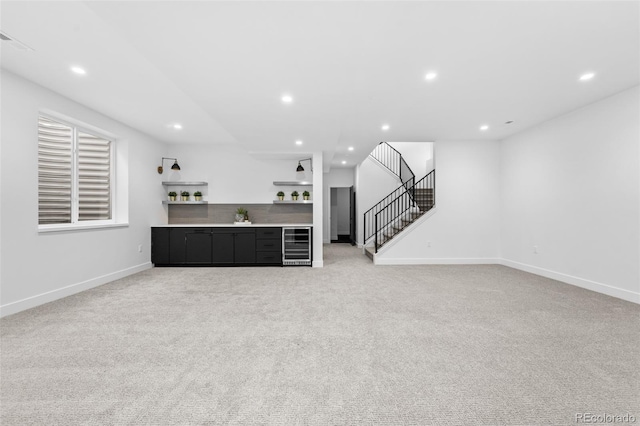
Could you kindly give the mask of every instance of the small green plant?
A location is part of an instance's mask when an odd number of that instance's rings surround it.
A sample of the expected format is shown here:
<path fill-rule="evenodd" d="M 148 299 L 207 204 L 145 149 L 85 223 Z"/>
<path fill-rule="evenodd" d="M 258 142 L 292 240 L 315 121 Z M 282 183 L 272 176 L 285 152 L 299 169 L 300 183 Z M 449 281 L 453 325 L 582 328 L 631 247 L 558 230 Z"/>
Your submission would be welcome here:
<path fill-rule="evenodd" d="M 239 208 L 236 210 L 236 214 L 240 215 L 244 216 L 243 217 L 247 215 L 247 210 L 243 208 Z"/>
<path fill-rule="evenodd" d="M 202 195 L 201 191 L 195 191 L 193 195 L 197 197 L 202 196 Z"/>
<path fill-rule="evenodd" d="M 309 191 L 304 191 L 303 193 L 303 197 L 309 197 L 310 195 Z"/>
<path fill-rule="evenodd" d="M 294 191 L 291 193 L 292 197 L 296 197 L 300 195 L 299 194 L 297 191 Z"/>
<path fill-rule="evenodd" d="M 186 197 L 190 196 L 190 193 L 187 191 L 182 191 L 181 194 L 181 196 Z"/>
<path fill-rule="evenodd" d="M 277 194 L 278 197 L 284 197 L 285 195 L 286 194 L 282 191 L 279 191 Z"/>
<path fill-rule="evenodd" d="M 178 194 L 174 191 L 170 191 L 168 194 L 168 196 L 172 197 L 176 197 L 177 195 Z"/>

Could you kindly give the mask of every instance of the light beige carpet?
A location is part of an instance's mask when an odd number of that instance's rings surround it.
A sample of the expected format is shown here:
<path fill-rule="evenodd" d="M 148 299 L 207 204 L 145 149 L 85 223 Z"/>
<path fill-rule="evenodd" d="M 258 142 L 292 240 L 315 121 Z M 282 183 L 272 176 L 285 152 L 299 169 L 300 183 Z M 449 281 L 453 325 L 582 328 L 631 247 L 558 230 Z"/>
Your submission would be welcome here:
<path fill-rule="evenodd" d="M 355 247 L 340 244 L 325 246 L 325 268 L 156 268 L 1 320 L 1 425 L 218 425 L 507 425 L 576 424 L 576 414 L 634 415 L 640 424 L 640 307 L 633 304 L 501 266 L 375 266 Z"/>

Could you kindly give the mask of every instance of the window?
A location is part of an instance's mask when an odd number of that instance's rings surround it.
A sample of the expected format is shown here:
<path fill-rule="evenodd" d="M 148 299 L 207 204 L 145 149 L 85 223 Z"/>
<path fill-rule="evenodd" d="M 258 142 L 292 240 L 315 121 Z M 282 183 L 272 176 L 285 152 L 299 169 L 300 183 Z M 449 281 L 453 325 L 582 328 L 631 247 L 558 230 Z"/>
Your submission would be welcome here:
<path fill-rule="evenodd" d="M 97 132 L 86 130 L 78 126 L 59 120 L 40 115 L 38 123 L 38 214 L 40 228 L 65 226 L 65 224 L 88 225 L 108 224 L 113 222 L 113 141 Z"/>

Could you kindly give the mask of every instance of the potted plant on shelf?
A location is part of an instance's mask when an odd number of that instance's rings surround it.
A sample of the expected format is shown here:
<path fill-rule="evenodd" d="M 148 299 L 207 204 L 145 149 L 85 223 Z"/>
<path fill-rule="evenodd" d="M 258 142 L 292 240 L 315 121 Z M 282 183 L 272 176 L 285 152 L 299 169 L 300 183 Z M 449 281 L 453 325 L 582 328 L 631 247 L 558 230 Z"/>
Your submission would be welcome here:
<path fill-rule="evenodd" d="M 309 200 L 310 195 L 309 191 L 304 191 L 302 195 L 303 195 L 303 199 L 305 200 Z"/>
<path fill-rule="evenodd" d="M 169 199 L 169 201 L 176 201 L 177 193 L 175 191 L 171 191 L 168 193 Z"/>
<path fill-rule="evenodd" d="M 201 201 L 202 199 L 202 193 L 199 191 L 195 191 L 193 195 L 194 195 L 195 201 Z"/>
<path fill-rule="evenodd" d="M 187 191 L 182 191 L 181 194 L 181 200 L 184 201 L 188 201 L 189 199 L 190 193 Z"/>
<path fill-rule="evenodd" d="M 294 201 L 298 199 L 299 193 L 297 191 L 293 191 L 291 194 L 292 198 L 293 201 L 294 199 Z"/>
<path fill-rule="evenodd" d="M 242 208 L 238 208 L 236 211 L 235 218 L 235 222 L 244 222 L 246 217 L 248 213 L 246 209 Z"/>
<path fill-rule="evenodd" d="M 277 196 L 280 201 L 284 200 L 285 193 L 283 191 L 279 191 L 277 194 Z"/>

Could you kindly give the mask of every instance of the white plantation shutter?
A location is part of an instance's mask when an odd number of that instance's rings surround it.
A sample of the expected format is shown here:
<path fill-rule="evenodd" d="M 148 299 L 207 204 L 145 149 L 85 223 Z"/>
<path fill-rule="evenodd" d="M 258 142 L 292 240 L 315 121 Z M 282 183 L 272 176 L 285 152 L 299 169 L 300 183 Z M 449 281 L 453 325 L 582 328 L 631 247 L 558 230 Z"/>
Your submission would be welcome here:
<path fill-rule="evenodd" d="M 38 201 L 39 224 L 48 224 L 71 223 L 72 209 L 71 201 L 72 197 L 73 129 L 66 125 L 52 121 L 44 117 L 39 117 L 38 130 Z"/>
<path fill-rule="evenodd" d="M 40 115 L 38 125 L 39 225 L 70 224 L 93 221 L 110 221 L 112 217 L 112 154 L 113 150 L 112 141 L 96 134 L 89 133 L 74 126 Z"/>
<path fill-rule="evenodd" d="M 111 141 L 83 132 L 78 132 L 78 180 L 79 220 L 111 220 Z"/>

